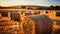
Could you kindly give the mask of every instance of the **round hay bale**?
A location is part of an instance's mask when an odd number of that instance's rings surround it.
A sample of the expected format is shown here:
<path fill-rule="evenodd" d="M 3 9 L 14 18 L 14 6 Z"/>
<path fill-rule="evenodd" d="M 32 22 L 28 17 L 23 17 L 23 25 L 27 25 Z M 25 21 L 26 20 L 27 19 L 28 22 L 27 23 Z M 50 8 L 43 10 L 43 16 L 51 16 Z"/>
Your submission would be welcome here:
<path fill-rule="evenodd" d="M 44 15 L 33 15 L 35 16 L 31 16 L 25 17 L 25 18 L 22 23 L 22 29 L 24 33 L 25 34 L 50 34 L 52 29 L 52 22 L 49 18 L 48 16 Z"/>
<path fill-rule="evenodd" d="M 30 18 L 25 18 L 21 24 L 21 27 L 23 28 L 21 28 L 23 32 L 23 34 L 35 34 L 35 25 L 34 20 L 30 20 Z"/>
<path fill-rule="evenodd" d="M 13 12 L 9 15 L 11 16 L 11 20 L 20 21 L 20 14 L 16 12 Z"/>

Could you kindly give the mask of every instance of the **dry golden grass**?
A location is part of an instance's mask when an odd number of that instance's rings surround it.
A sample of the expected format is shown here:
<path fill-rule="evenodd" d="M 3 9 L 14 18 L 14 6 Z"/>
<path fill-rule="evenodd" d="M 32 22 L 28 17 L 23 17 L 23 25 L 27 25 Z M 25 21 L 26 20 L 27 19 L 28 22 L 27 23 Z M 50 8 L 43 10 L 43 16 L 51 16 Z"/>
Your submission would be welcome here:
<path fill-rule="evenodd" d="M 41 16 L 43 17 L 39 16 L 37 17 L 31 16 L 24 18 L 22 22 L 20 23 L 17 22 L 13 20 L 11 20 L 9 24 L 8 20 L 6 21 L 7 20 L 0 21 L 0 34 L 36 34 L 36 32 L 40 32 L 38 33 L 42 32 L 43 33 L 48 32 L 49 33 L 51 29 L 50 29 L 52 26 L 50 25 L 53 25 L 53 29 L 52 27 L 53 30 L 51 31 L 54 33 L 58 31 L 60 31 L 60 25 L 56 25 L 56 22 L 53 22 L 53 24 L 49 22 L 51 21 L 49 21 L 50 19 L 46 17 Z M 37 31 L 36 29 L 37 27 Z M 43 20 L 44 20 L 44 21 L 43 22 Z M 37 25 L 36 26 L 36 24 L 37 24 Z M 39 28 L 40 28 L 40 29 L 39 30 Z"/>
<path fill-rule="evenodd" d="M 53 27 L 52 34 L 56 34 L 60 34 L 60 25 L 57 25 L 57 22 L 53 22 Z M 57 32 L 58 33 L 56 33 L 56 32 Z"/>
<path fill-rule="evenodd" d="M 10 24 L 7 20 L 3 20 L 1 21 L 0 22 L 0 34 L 17 34 L 17 30 L 19 29 L 18 22 L 12 21 L 10 21 Z"/>

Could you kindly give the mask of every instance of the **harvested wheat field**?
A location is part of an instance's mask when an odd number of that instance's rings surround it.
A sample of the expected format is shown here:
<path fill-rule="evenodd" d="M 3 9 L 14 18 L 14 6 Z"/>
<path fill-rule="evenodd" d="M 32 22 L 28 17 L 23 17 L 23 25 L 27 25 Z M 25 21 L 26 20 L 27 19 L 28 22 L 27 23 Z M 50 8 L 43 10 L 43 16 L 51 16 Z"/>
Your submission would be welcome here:
<path fill-rule="evenodd" d="M 48 16 L 44 15 L 35 15 L 31 16 L 24 16 L 24 20 L 23 18 L 22 22 L 19 23 L 19 22 L 12 20 L 11 19 L 9 23 L 9 19 L 4 19 L 6 18 L 2 19 L 4 18 L 0 18 L 0 34 L 60 34 L 59 31 L 60 33 L 60 25 L 56 25 L 56 22 L 52 22 L 52 21 Z"/>

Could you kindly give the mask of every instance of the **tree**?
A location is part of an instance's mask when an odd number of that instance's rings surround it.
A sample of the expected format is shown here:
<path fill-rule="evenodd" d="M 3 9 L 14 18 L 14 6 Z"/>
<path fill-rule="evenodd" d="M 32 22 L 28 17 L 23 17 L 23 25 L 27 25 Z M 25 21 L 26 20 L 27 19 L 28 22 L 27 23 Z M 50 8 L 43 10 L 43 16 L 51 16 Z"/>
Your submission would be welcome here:
<path fill-rule="evenodd" d="M 58 10 L 60 9 L 60 7 L 59 6 L 55 6 L 55 9 Z"/>
<path fill-rule="evenodd" d="M 52 5 L 48 8 L 52 10 L 54 9 L 54 6 Z"/>

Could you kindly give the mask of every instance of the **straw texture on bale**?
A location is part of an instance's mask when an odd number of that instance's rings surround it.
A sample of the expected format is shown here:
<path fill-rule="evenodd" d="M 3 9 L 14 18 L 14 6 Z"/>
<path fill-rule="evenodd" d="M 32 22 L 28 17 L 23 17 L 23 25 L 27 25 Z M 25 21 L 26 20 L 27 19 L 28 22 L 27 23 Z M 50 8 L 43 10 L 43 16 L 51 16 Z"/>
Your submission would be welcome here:
<path fill-rule="evenodd" d="M 17 34 L 18 29 L 19 27 L 17 22 L 12 21 L 9 23 L 8 21 L 4 20 L 5 21 L 0 21 L 0 34 Z"/>
<path fill-rule="evenodd" d="M 21 23 L 23 34 L 35 34 L 35 25 L 33 21 L 34 20 L 30 21 L 30 18 L 25 18 L 23 22 Z"/>
<path fill-rule="evenodd" d="M 52 29 L 52 23 L 48 16 L 44 15 L 35 15 L 33 16 L 29 16 L 25 17 L 25 18 L 22 23 L 21 26 L 22 24 L 22 29 L 24 33 L 25 34 L 50 34 Z"/>

